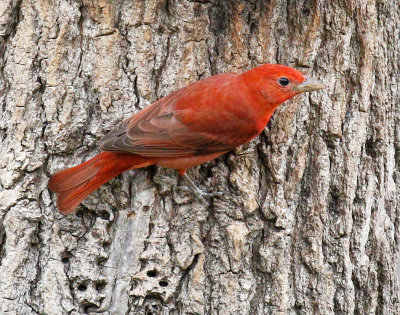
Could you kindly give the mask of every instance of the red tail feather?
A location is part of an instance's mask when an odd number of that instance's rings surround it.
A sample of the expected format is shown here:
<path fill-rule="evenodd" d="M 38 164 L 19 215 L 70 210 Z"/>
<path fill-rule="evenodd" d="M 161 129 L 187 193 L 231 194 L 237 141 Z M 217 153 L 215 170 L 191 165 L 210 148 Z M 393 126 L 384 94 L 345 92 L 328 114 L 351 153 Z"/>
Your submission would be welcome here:
<path fill-rule="evenodd" d="M 90 194 L 103 184 L 107 182 L 114 177 L 129 169 L 134 169 L 144 167 L 153 164 L 148 158 L 128 153 L 102 152 L 90 160 L 71 168 L 59 172 L 51 177 L 48 184 L 50 189 L 57 194 L 57 202 L 59 211 L 64 214 L 69 214 L 74 211 L 81 202 Z"/>

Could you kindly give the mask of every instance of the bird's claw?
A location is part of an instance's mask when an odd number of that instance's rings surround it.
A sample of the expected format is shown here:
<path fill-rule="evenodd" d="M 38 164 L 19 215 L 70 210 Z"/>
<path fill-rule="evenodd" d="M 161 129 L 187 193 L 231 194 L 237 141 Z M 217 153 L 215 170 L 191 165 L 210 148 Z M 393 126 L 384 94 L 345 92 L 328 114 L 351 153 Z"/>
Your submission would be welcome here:
<path fill-rule="evenodd" d="M 200 199 L 204 201 L 205 201 L 205 198 L 219 197 L 222 196 L 222 192 L 218 191 L 217 192 L 211 191 L 212 192 L 205 191 L 196 186 L 189 176 L 185 174 L 184 177 L 191 189 L 190 190 L 195 193 L 196 196 Z"/>

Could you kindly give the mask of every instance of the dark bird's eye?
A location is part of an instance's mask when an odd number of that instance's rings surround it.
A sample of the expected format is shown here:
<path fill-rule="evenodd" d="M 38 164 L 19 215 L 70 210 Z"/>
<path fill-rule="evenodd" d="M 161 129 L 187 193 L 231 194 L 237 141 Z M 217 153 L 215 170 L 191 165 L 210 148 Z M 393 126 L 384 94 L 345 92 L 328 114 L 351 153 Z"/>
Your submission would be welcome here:
<path fill-rule="evenodd" d="M 278 81 L 279 85 L 284 86 L 284 87 L 288 85 L 290 83 L 289 79 L 285 77 L 282 77 L 278 79 Z"/>

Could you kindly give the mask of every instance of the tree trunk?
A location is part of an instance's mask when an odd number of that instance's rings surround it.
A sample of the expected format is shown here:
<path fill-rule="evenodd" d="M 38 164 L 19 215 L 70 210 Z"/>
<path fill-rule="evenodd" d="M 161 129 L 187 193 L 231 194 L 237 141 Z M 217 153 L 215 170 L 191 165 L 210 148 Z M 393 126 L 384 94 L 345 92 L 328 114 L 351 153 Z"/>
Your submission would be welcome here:
<path fill-rule="evenodd" d="M 0 160 L 0 314 L 398 314 L 399 308 L 400 130 L 400 45 L 400 9 L 397 1 L 383 0 L 208 1 L 160 0 L 141 1 L 105 0 L 1 0 L 0 5 L 0 138 L 2 149 Z M 264 133 L 252 142 L 211 162 L 190 170 L 189 174 L 201 188 L 223 192 L 223 196 L 201 201 L 184 188 L 184 182 L 175 171 L 153 167 L 138 173 L 127 172 L 103 186 L 86 200 L 76 213 L 66 217 L 57 212 L 54 195 L 46 188 L 49 176 L 59 170 L 81 163 L 99 152 L 96 142 L 121 120 L 165 95 L 196 80 L 219 73 L 245 70 L 264 63 L 280 63 L 290 65 L 329 84 L 329 90 L 299 96 L 277 110 Z"/>

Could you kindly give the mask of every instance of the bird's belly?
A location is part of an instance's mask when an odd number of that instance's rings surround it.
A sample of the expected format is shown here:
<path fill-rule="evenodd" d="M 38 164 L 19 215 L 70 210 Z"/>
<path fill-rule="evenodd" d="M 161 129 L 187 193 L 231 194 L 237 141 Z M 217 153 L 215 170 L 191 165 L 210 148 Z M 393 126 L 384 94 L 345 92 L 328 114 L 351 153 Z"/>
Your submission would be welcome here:
<path fill-rule="evenodd" d="M 222 151 L 224 152 L 219 152 L 210 154 L 195 156 L 188 157 L 168 158 L 161 158 L 157 160 L 156 164 L 163 167 L 167 168 L 171 168 L 179 170 L 185 170 L 189 168 L 209 161 L 214 159 L 219 156 L 227 152 L 228 151 Z"/>

